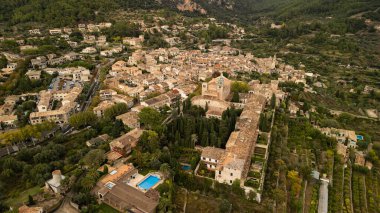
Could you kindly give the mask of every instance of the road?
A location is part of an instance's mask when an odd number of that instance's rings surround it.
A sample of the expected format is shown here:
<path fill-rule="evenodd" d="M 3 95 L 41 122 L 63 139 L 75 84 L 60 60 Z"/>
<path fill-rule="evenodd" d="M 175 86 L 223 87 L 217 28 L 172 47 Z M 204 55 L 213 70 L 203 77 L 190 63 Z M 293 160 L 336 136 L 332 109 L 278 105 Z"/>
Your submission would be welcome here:
<path fill-rule="evenodd" d="M 328 211 L 328 180 L 323 178 L 321 178 L 321 182 L 319 195 L 318 212 L 319 213 L 327 213 Z"/>
<path fill-rule="evenodd" d="M 80 109 L 80 111 L 84 111 L 90 106 L 91 102 L 92 99 L 95 93 L 99 88 L 100 84 L 99 79 L 101 69 L 108 66 L 112 65 L 112 63 L 116 60 L 113 58 L 109 59 L 108 58 L 108 62 L 102 64 L 98 64 L 95 69 L 95 75 L 91 83 L 90 88 L 86 97 L 85 101 L 82 102 Z"/>
<path fill-rule="evenodd" d="M 69 192 L 64 198 L 64 199 L 61 204 L 61 206 L 53 213 L 79 213 L 79 211 L 70 205 L 71 196 L 72 196 L 71 192 Z"/>

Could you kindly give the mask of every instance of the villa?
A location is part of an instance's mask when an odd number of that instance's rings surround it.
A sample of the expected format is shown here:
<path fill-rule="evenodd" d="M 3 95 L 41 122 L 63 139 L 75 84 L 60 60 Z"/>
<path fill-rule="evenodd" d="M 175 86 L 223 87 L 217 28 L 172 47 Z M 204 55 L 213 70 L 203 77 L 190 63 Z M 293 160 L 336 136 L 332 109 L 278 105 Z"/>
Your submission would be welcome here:
<path fill-rule="evenodd" d="M 131 164 L 122 164 L 113 169 L 105 176 L 99 180 L 92 192 L 98 199 L 99 203 L 103 202 L 122 212 L 155 213 L 159 200 L 159 192 L 154 189 L 163 182 L 162 176 L 158 173 L 150 173 L 145 176 L 139 174 L 137 169 Z"/>
<path fill-rule="evenodd" d="M 345 144 L 347 141 L 347 147 L 350 148 L 350 147 L 355 148 L 357 147 L 357 136 L 355 132 L 355 131 L 343 129 L 327 128 L 319 128 L 321 132 L 327 136 L 335 138 L 338 142 Z"/>
<path fill-rule="evenodd" d="M 201 161 L 206 164 L 208 169 L 215 171 L 215 180 L 221 183 L 231 184 L 236 180 L 241 180 L 241 184 L 243 185 L 248 173 L 251 163 L 251 158 L 254 152 L 257 138 L 258 136 L 258 126 L 260 115 L 266 103 L 266 99 L 264 96 L 252 94 L 248 99 L 240 116 L 237 121 L 235 129 L 231 134 L 226 144 L 226 150 L 212 147 L 206 147 L 202 150 Z"/>

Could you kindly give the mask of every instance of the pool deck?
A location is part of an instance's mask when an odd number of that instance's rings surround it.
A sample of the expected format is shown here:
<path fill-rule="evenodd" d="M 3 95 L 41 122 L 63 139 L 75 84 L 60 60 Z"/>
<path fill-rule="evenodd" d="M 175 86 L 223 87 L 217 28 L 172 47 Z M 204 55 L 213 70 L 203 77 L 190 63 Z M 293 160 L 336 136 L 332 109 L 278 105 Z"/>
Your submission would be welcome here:
<path fill-rule="evenodd" d="M 138 183 L 142 181 L 142 180 L 146 177 L 140 174 L 136 174 L 135 178 L 130 180 L 131 181 L 127 184 L 135 188 L 139 188 L 137 186 Z"/>
<path fill-rule="evenodd" d="M 148 173 L 148 174 L 144 176 L 140 174 L 136 174 L 135 178 L 131 180 L 129 180 L 131 181 L 127 184 L 143 192 L 145 192 L 148 190 L 144 190 L 138 187 L 139 184 L 147 178 L 152 175 L 155 176 L 159 176 L 159 180 L 160 179 L 156 184 L 151 187 L 151 189 L 154 189 L 164 181 L 163 178 L 163 177 L 160 173 L 156 172 L 151 172 L 153 173 Z"/>

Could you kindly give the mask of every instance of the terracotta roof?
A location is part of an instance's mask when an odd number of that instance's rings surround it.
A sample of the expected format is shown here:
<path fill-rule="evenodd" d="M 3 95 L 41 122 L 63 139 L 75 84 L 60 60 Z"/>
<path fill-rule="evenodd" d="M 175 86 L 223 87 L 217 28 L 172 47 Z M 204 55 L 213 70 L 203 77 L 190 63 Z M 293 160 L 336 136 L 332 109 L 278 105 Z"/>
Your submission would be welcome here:
<path fill-rule="evenodd" d="M 220 160 L 223 155 L 225 152 L 225 150 L 220 148 L 210 147 L 209 146 L 204 148 L 203 148 L 201 156 L 204 157 L 213 159 Z"/>
<path fill-rule="evenodd" d="M 148 197 L 142 192 L 126 184 L 122 183 L 118 183 L 104 196 L 104 200 L 111 200 L 113 204 L 114 203 L 117 203 L 118 206 L 122 206 L 123 208 L 121 209 L 136 209 L 143 212 L 154 212 L 158 204 L 158 201 Z"/>
<path fill-rule="evenodd" d="M 108 174 L 102 178 L 101 178 L 99 182 L 103 185 L 104 185 L 109 182 L 114 182 L 114 183 L 124 176 L 128 173 L 135 171 L 136 171 L 133 165 L 128 164 L 124 164 L 120 166 L 113 170 L 108 170 L 109 172 L 109 174 Z"/>

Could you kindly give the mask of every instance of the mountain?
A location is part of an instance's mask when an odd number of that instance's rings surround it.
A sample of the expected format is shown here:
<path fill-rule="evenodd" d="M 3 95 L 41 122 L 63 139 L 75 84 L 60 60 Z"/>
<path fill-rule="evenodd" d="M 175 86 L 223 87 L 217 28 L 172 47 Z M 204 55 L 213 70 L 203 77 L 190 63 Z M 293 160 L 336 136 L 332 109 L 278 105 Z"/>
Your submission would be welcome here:
<path fill-rule="evenodd" d="M 317 18 L 330 16 L 338 18 L 346 18 L 361 12 L 367 12 L 378 18 L 380 17 L 379 13 L 374 12 L 376 8 L 380 8 L 380 1 L 376 0 L 311 0 L 307 1 L 303 0 L 137 0 L 36 0 L 0 0 L 0 21 L 9 25 L 34 22 L 43 23 L 53 26 L 63 26 L 77 23 L 83 21 L 98 21 L 107 19 L 108 12 L 120 9 L 133 9 L 137 8 L 148 9 L 154 9 L 167 8 L 181 11 L 187 14 L 196 15 L 203 15 L 207 14 L 224 19 L 234 19 L 248 23 L 258 19 L 263 16 L 270 17 L 275 20 L 282 21 L 297 19 Z"/>

